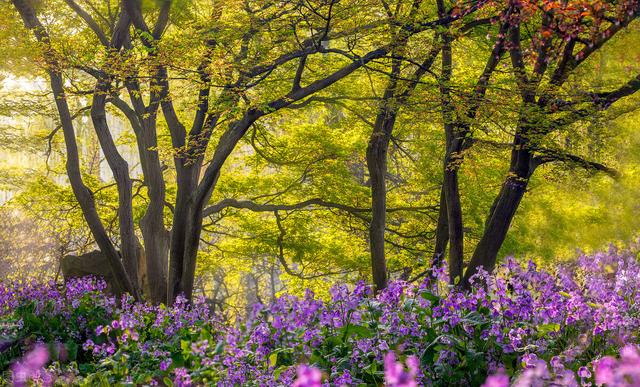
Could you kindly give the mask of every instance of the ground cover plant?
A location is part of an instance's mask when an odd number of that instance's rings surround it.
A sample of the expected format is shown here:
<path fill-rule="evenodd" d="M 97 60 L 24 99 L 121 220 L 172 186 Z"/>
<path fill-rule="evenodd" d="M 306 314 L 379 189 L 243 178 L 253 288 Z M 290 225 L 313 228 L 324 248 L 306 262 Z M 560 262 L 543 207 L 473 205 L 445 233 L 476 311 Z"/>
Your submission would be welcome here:
<path fill-rule="evenodd" d="M 247 317 L 232 320 L 212 313 L 202 298 L 189 304 L 182 297 L 171 307 L 138 303 L 128 296 L 117 299 L 103 293 L 104 283 L 92 277 L 71 281 L 62 287 L 54 283 L 23 282 L 5 283 L 0 289 L 3 345 L 1 361 L 5 383 L 20 385 L 198 385 L 245 386 L 381 385 L 398 386 L 425 385 L 583 385 L 637 385 L 640 381 L 639 328 L 640 267 L 635 249 L 610 251 L 580 257 L 574 265 L 541 269 L 531 262 L 524 266 L 509 258 L 497 270 L 495 275 L 480 274 L 471 293 L 447 285 L 444 268 L 414 283 L 397 281 L 375 296 L 367 284 L 333 286 L 330 299 L 322 300 L 309 291 L 302 297 L 283 295 L 270 305 L 255 304 Z"/>

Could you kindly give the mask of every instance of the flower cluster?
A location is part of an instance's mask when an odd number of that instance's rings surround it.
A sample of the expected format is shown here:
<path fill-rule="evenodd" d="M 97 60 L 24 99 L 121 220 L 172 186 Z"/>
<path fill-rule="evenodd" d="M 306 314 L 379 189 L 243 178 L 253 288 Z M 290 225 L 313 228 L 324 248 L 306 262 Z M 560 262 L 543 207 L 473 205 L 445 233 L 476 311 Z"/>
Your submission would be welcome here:
<path fill-rule="evenodd" d="M 620 358 L 616 359 L 610 356 L 603 357 L 594 362 L 595 382 L 597 385 L 618 386 L 635 386 L 640 385 L 640 354 L 637 347 L 632 345 L 627 345 L 621 349 Z"/>
<path fill-rule="evenodd" d="M 66 384 L 95 384 L 110 383 L 242 386 L 318 386 L 385 385 L 389 386 L 446 385 L 463 380 L 475 386 L 538 385 L 634 385 L 640 382 L 640 356 L 633 345 L 639 343 L 640 313 L 637 306 L 640 295 L 640 265 L 634 252 L 613 250 L 582 257 L 570 265 L 543 270 L 531 262 L 524 266 L 509 258 L 491 275 L 480 273 L 475 279 L 479 285 L 469 292 L 446 285 L 445 271 L 440 269 L 419 283 L 391 282 L 386 290 L 376 294 L 364 283 L 334 285 L 328 299 L 318 299 L 311 290 L 301 297 L 285 294 L 269 305 L 254 305 L 250 314 L 234 323 L 212 314 L 203 299 L 189 303 L 181 297 L 170 307 L 138 303 L 126 296 L 119 299 L 103 294 L 104 282 L 89 278 L 70 282 L 60 288 L 56 284 L 18 283 L 0 285 L 0 315 L 3 336 L 12 338 L 3 353 L 14 357 L 0 366 L 12 370 L 14 381 L 35 380 L 44 385 L 53 378 L 64 378 Z"/>

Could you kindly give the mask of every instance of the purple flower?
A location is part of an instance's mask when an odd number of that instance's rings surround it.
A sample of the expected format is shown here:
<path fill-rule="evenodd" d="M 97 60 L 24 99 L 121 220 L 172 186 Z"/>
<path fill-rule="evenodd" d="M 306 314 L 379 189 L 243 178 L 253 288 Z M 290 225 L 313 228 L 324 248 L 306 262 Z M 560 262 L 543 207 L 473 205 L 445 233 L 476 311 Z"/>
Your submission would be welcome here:
<path fill-rule="evenodd" d="M 320 370 L 314 367 L 302 364 L 297 367 L 296 372 L 297 377 L 291 387 L 320 387 L 322 384 L 322 374 Z"/>
<path fill-rule="evenodd" d="M 564 369 L 564 365 L 562 362 L 561 358 L 558 356 L 553 356 L 550 360 L 550 364 L 553 369 L 554 373 L 561 373 Z"/>
<path fill-rule="evenodd" d="M 181 367 L 174 369 L 174 371 L 175 377 L 173 381 L 176 386 L 181 387 L 190 387 L 192 383 L 190 374 L 189 373 L 187 369 L 182 367 Z"/>
<path fill-rule="evenodd" d="M 37 344 L 34 349 L 25 354 L 23 358 L 15 363 L 11 368 L 13 385 L 17 387 L 26 386 L 28 381 L 42 377 L 45 373 L 43 368 L 47 363 L 49 359 L 49 352 L 45 345 Z"/>
<path fill-rule="evenodd" d="M 595 362 L 594 366 L 595 376 L 595 381 L 596 385 L 609 384 L 613 383 L 614 379 L 614 368 L 616 365 L 616 359 L 610 356 L 605 356 Z"/>
<path fill-rule="evenodd" d="M 172 359 L 168 358 L 161 361 L 159 367 L 161 371 L 166 371 L 170 366 L 172 362 Z"/>
<path fill-rule="evenodd" d="M 395 353 L 391 351 L 384 356 L 385 383 L 387 387 L 417 387 L 417 384 L 415 380 L 418 371 L 417 366 L 418 362 L 415 358 L 408 362 L 409 368 L 408 372 L 404 370 L 402 363 L 396 361 Z"/>
<path fill-rule="evenodd" d="M 344 372 L 333 379 L 333 383 L 337 386 L 350 386 L 354 383 L 353 379 L 349 370 L 344 370 Z"/>
<path fill-rule="evenodd" d="M 580 378 L 589 378 L 591 377 L 591 373 L 587 367 L 581 366 L 583 367 L 580 367 L 577 373 Z"/>
<path fill-rule="evenodd" d="M 538 358 L 536 354 L 530 353 L 526 353 L 526 354 L 522 356 L 522 362 L 526 368 L 534 368 L 538 363 Z"/>
<path fill-rule="evenodd" d="M 501 368 L 497 373 L 489 376 L 487 378 L 482 386 L 483 387 L 509 387 L 509 377 L 504 373 L 504 369 Z"/>

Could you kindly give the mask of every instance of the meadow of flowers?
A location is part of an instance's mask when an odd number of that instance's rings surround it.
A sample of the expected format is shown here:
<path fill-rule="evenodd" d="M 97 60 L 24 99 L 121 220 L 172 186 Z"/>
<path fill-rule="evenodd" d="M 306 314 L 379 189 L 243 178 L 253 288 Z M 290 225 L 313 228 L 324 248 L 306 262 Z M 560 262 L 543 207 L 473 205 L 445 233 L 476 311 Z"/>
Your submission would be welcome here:
<path fill-rule="evenodd" d="M 2 383 L 17 385 L 157 385 L 178 386 L 201 385 L 240 386 L 355 386 L 366 385 L 407 386 L 430 385 L 509 386 L 587 385 L 640 386 L 640 353 L 635 345 L 640 344 L 640 313 L 637 302 L 640 297 L 640 266 L 636 249 L 610 251 L 582 257 L 570 265 L 541 270 L 532 262 L 524 266 L 509 258 L 492 275 L 480 274 L 471 293 L 447 286 L 443 269 L 417 283 L 392 282 L 386 290 L 376 295 L 363 283 L 333 286 L 330 299 L 322 300 L 309 291 L 302 297 L 283 295 L 270 305 L 255 305 L 249 316 L 234 323 L 211 313 L 203 299 L 190 304 L 181 298 L 171 307 L 135 303 L 127 297 L 118 300 L 103 293 L 104 283 L 90 278 L 73 281 L 61 287 L 53 283 L 6 283 L 0 287 L 0 366 L 3 370 Z"/>

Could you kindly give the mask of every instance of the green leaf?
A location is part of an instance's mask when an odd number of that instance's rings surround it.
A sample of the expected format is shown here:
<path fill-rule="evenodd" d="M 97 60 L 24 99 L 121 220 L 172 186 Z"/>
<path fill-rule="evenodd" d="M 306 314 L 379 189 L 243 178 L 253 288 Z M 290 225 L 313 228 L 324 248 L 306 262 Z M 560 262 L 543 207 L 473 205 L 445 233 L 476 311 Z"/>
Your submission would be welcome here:
<path fill-rule="evenodd" d="M 215 355 L 219 355 L 223 353 L 225 344 L 223 340 L 220 340 L 216 345 L 214 352 Z"/>
<path fill-rule="evenodd" d="M 278 357 L 278 353 L 276 352 L 272 353 L 271 353 L 268 359 L 269 365 L 270 366 L 274 367 L 277 363 Z"/>
<path fill-rule="evenodd" d="M 373 333 L 368 327 L 360 325 L 348 324 L 341 329 L 341 336 L 345 338 L 350 337 L 348 336 L 354 335 L 360 338 L 369 338 L 373 336 Z"/>
<path fill-rule="evenodd" d="M 181 350 L 185 353 L 189 353 L 190 351 L 190 342 L 186 340 L 181 340 L 180 343 Z"/>
<path fill-rule="evenodd" d="M 540 337 L 544 336 L 551 332 L 558 332 L 560 329 L 560 325 L 556 323 L 550 323 L 548 324 L 542 324 L 537 327 L 538 335 Z"/>
<path fill-rule="evenodd" d="M 429 292 L 423 292 L 419 295 L 425 299 L 429 301 L 434 304 L 435 304 L 439 303 L 440 299 L 439 297 Z"/>

